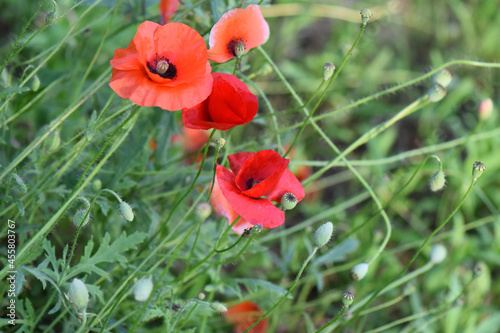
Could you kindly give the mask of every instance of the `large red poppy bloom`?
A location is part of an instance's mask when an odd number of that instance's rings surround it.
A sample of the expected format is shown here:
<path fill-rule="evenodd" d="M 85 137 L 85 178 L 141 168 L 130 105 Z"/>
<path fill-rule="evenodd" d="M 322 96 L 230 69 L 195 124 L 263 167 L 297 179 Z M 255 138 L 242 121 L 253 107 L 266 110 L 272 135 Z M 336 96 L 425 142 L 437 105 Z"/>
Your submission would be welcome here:
<path fill-rule="evenodd" d="M 246 85 L 233 75 L 220 73 L 212 73 L 213 81 L 213 85 L 212 92 L 206 100 L 191 108 L 183 108 L 182 113 L 183 121 L 186 127 L 197 129 L 209 129 L 213 128 L 221 130 L 226 130 L 238 125 L 246 124 L 253 119 L 258 109 L 258 104 L 257 97 L 250 92 Z"/>
<path fill-rule="evenodd" d="M 210 32 L 209 43 L 210 48 L 208 52 L 208 59 L 215 62 L 222 63 L 236 57 L 236 47 L 242 47 L 246 51 L 262 44 L 267 41 L 269 34 L 269 27 L 262 15 L 259 5 L 249 5 L 244 9 L 238 8 L 231 10 L 224 14 L 221 18 L 213 27 Z"/>
<path fill-rule="evenodd" d="M 159 4 L 159 8 L 161 19 L 161 24 L 163 25 L 170 22 L 171 18 L 176 12 L 178 8 L 179 4 L 179 0 L 160 0 Z"/>
<path fill-rule="evenodd" d="M 156 106 L 172 111 L 194 106 L 207 98 L 211 91 L 212 83 L 211 68 L 207 60 L 207 52 L 204 40 L 195 30 L 182 23 L 172 23 L 162 26 L 154 22 L 146 21 L 140 25 L 134 38 L 126 49 L 115 49 L 114 57 L 110 62 L 113 69 L 110 87 L 120 96 L 142 106 Z"/>
<path fill-rule="evenodd" d="M 298 201 L 302 200 L 305 194 L 302 186 L 295 176 L 287 168 L 289 160 L 281 157 L 278 153 L 271 150 L 264 150 L 256 153 L 249 152 L 239 153 L 228 156 L 230 170 L 217 164 L 217 179 L 224 196 L 233 209 L 244 219 L 252 225 L 260 224 L 265 228 L 275 228 L 284 223 L 284 212 L 271 202 L 280 202 L 284 193 L 291 192 L 296 196 Z"/>
<path fill-rule="evenodd" d="M 235 305 L 228 308 L 227 311 L 222 313 L 227 321 L 233 325 L 234 331 L 236 333 L 241 333 L 243 332 L 262 316 L 262 312 L 258 306 L 254 303 L 250 301 L 245 301 Z M 266 333 L 268 325 L 267 321 L 264 317 L 256 326 L 252 328 L 249 332 L 256 333 Z"/>

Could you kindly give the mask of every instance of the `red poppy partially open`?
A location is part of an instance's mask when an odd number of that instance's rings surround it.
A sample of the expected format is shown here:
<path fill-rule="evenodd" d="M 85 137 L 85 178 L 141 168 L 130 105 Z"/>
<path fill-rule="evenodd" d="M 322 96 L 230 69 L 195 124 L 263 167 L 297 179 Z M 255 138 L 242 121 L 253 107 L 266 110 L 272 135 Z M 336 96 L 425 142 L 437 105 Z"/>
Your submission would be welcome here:
<path fill-rule="evenodd" d="M 210 202 L 215 212 L 220 216 L 226 217 L 230 226 L 234 221 L 239 215 L 239 214 L 235 212 L 222 193 L 216 177 L 212 193 L 210 197 Z M 241 235 L 247 229 L 249 229 L 253 226 L 242 218 L 240 218 L 235 224 L 232 228 L 234 232 Z"/>
<path fill-rule="evenodd" d="M 294 175 L 287 168 L 289 160 L 282 157 L 273 150 L 264 150 L 256 153 L 249 152 L 239 153 L 228 156 L 231 171 L 217 164 L 217 179 L 224 196 L 233 209 L 244 219 L 252 225 L 260 224 L 265 228 L 275 228 L 284 223 L 284 212 L 271 202 L 280 202 L 283 195 L 289 191 L 297 197 L 297 202 L 301 201 L 305 195 L 303 187 Z"/>
<path fill-rule="evenodd" d="M 183 121 L 186 127 L 197 129 L 209 129 L 213 128 L 221 130 L 226 130 L 238 125 L 246 124 L 253 119 L 258 109 L 258 104 L 257 97 L 251 93 L 246 85 L 233 75 L 220 73 L 212 73 L 213 81 L 213 85 L 212 92 L 206 100 L 191 108 L 183 108 L 182 113 Z"/>
<path fill-rule="evenodd" d="M 262 312 L 260 308 L 254 303 L 250 301 L 244 301 L 228 308 L 225 312 L 222 313 L 227 321 L 233 325 L 234 331 L 236 333 L 242 333 L 256 321 L 262 316 Z M 256 325 L 248 332 L 257 333 L 266 333 L 268 325 L 267 320 L 265 318 Z"/>
<path fill-rule="evenodd" d="M 176 12 L 178 8 L 179 4 L 179 0 L 160 0 L 159 4 L 159 8 L 161 19 L 161 24 L 163 25 L 170 22 L 171 18 Z"/>
<path fill-rule="evenodd" d="M 182 23 L 172 23 L 162 26 L 154 22 L 146 21 L 140 25 L 134 38 L 126 49 L 115 49 L 114 57 L 110 62 L 113 69 L 110 87 L 120 96 L 142 106 L 156 106 L 172 111 L 194 106 L 206 99 L 211 92 L 212 84 L 211 68 L 207 60 L 207 52 L 204 40 L 195 30 Z"/>
<path fill-rule="evenodd" d="M 209 42 L 210 48 L 208 52 L 208 59 L 212 61 L 220 63 L 225 62 L 237 56 L 236 50 L 239 49 L 239 52 L 243 52 L 260 45 L 267 41 L 269 34 L 269 27 L 262 15 L 259 5 L 249 5 L 244 9 L 236 8 L 225 13 L 217 23 L 213 27 L 210 33 Z"/>

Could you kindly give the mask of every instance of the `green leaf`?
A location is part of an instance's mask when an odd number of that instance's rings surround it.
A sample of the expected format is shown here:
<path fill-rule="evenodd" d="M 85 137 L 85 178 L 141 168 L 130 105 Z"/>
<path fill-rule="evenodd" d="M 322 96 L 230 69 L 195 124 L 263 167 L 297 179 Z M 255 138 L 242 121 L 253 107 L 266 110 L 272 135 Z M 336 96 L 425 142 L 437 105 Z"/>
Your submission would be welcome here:
<path fill-rule="evenodd" d="M 87 284 L 86 285 L 86 286 L 90 295 L 95 299 L 96 298 L 97 298 L 102 302 L 100 303 L 104 303 L 103 294 L 103 293 L 98 286 Z"/>
<path fill-rule="evenodd" d="M 487 333 L 492 332 L 492 328 L 496 327 L 500 327 L 500 312 L 496 311 L 498 312 L 495 312 L 490 315 L 477 326 L 474 331 L 476 333 Z"/>
<path fill-rule="evenodd" d="M 14 199 L 14 203 L 15 202 L 19 212 L 21 216 L 24 216 L 25 212 L 23 204 L 20 200 L 16 199 Z"/>
<path fill-rule="evenodd" d="M 30 90 L 30 89 L 26 87 L 22 87 L 12 86 L 2 89 L 0 89 L 0 98 L 3 98 L 8 97 L 12 95 L 23 93 Z"/>
<path fill-rule="evenodd" d="M 250 289 L 255 291 L 259 287 L 263 288 L 269 291 L 277 294 L 281 296 L 284 296 L 287 292 L 288 291 L 279 286 L 267 281 L 258 279 L 243 278 L 239 278 L 234 280 L 237 282 L 245 285 Z M 290 294 L 286 297 L 291 299 L 293 298 Z"/>
<path fill-rule="evenodd" d="M 48 281 L 50 283 L 57 288 L 57 283 L 48 275 L 43 272 L 42 269 L 46 269 L 45 268 L 48 262 L 44 261 L 36 268 L 30 268 L 25 266 L 21 266 L 20 269 L 22 269 L 34 276 L 35 278 L 39 280 L 42 284 L 43 289 L 45 289 Z"/>
<path fill-rule="evenodd" d="M 62 302 L 60 297 L 59 299 L 58 297 L 58 300 L 53 308 L 48 311 L 48 314 L 52 314 L 57 312 L 61 307 Z"/>
<path fill-rule="evenodd" d="M 325 254 L 319 257 L 311 263 L 315 266 L 318 266 L 323 264 L 344 261 L 347 259 L 347 254 L 348 254 L 356 250 L 359 245 L 359 241 L 354 238 L 350 239 L 347 239 L 340 244 L 341 245 L 336 246 L 329 251 Z"/>

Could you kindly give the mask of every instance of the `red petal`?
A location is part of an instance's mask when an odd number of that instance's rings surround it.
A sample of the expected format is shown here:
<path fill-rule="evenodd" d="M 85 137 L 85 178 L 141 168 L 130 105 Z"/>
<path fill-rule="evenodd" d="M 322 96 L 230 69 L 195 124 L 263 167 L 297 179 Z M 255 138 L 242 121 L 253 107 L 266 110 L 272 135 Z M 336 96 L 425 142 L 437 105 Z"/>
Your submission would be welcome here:
<path fill-rule="evenodd" d="M 273 188 L 271 192 L 266 195 L 270 200 L 277 202 L 281 202 L 281 198 L 285 193 L 290 192 L 294 194 L 297 198 L 298 202 L 299 202 L 304 198 L 305 194 L 303 187 L 293 173 L 287 169 L 283 173 L 279 182 L 276 187 Z"/>
<path fill-rule="evenodd" d="M 234 174 L 238 174 L 245 161 L 256 153 L 253 152 L 243 152 L 234 154 L 228 156 L 229 164 L 230 168 Z"/>
<path fill-rule="evenodd" d="M 290 160 L 281 157 L 279 154 L 271 150 L 264 150 L 259 152 L 247 159 L 238 173 L 235 180 L 235 183 L 242 193 L 249 197 L 256 198 L 267 195 L 278 183 Z"/>
<path fill-rule="evenodd" d="M 260 45 L 264 43 L 269 38 L 269 27 L 262 15 L 258 5 L 250 5 L 244 9 L 236 8 L 224 14 L 219 21 L 215 24 L 210 33 L 209 42 L 210 48 L 208 52 L 208 56 L 209 60 L 220 63 L 228 60 L 234 57 L 234 53 L 228 49 L 228 44 L 232 41 L 242 41 L 245 45 L 245 51 Z"/>
<path fill-rule="evenodd" d="M 137 27 L 137 32 L 133 40 L 134 43 L 139 55 L 139 60 L 143 66 L 145 70 L 147 70 L 146 63 L 151 60 L 155 58 L 156 52 L 155 50 L 154 35 L 157 29 L 162 26 L 154 22 L 146 21 L 141 24 Z"/>
<path fill-rule="evenodd" d="M 139 56 L 137 51 L 133 39 L 126 49 L 116 49 L 114 52 L 114 58 L 110 61 L 110 65 L 114 68 L 120 70 L 141 70 L 142 66 L 139 60 Z"/>
<path fill-rule="evenodd" d="M 159 8 L 160 14 L 162 21 L 162 25 L 166 24 L 166 23 L 170 22 L 172 16 L 174 15 L 178 8 L 179 4 L 179 0 L 161 0 L 159 4 Z"/>
<path fill-rule="evenodd" d="M 254 302 L 246 301 L 241 303 L 228 307 L 227 311 L 222 313 L 227 321 L 232 324 L 236 333 L 240 333 L 245 331 L 249 327 L 262 316 L 262 311 Z M 257 333 L 266 333 L 268 328 L 267 319 L 263 318 L 253 329 L 248 332 Z"/>
<path fill-rule="evenodd" d="M 217 164 L 217 178 L 223 194 L 226 199 L 234 210 L 249 223 L 253 225 L 260 224 L 265 228 L 274 228 L 280 226 L 284 221 L 284 212 L 273 205 L 270 200 L 260 198 L 258 199 L 250 198 L 242 194 L 240 190 L 234 185 L 234 174 L 227 169 Z"/>

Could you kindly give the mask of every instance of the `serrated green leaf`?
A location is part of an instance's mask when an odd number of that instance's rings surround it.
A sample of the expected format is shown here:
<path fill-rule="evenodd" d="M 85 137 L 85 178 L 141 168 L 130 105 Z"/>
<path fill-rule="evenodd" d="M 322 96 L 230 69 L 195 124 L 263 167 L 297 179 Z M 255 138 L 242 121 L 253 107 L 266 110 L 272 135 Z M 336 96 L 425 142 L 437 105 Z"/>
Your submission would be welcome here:
<path fill-rule="evenodd" d="M 19 94 L 30 90 L 30 88 L 24 87 L 11 86 L 3 89 L 0 89 L 0 98 L 3 98 L 8 97 L 15 94 Z"/>
<path fill-rule="evenodd" d="M 24 266 L 19 267 L 32 275 L 42 283 L 42 286 L 44 290 L 46 287 L 47 282 L 51 283 L 53 286 L 57 288 L 57 284 L 55 280 L 54 280 L 48 275 L 41 270 L 44 269 L 47 264 L 46 260 L 44 262 L 40 264 L 37 268 L 31 268 Z"/>
<path fill-rule="evenodd" d="M 98 286 L 87 284 L 86 285 L 86 286 L 90 295 L 95 299 L 99 299 L 100 302 L 104 303 L 103 294 L 103 293 Z"/>
<path fill-rule="evenodd" d="M 19 212 L 21 216 L 24 216 L 25 212 L 23 204 L 20 200 L 16 199 L 14 199 L 14 203 L 15 202 Z"/>
<path fill-rule="evenodd" d="M 48 311 L 48 314 L 52 314 L 57 312 L 61 308 L 61 304 L 62 304 L 61 298 L 58 298 L 58 301 L 56 303 L 53 308 Z"/>
<path fill-rule="evenodd" d="M 25 282 L 26 282 L 24 273 L 23 273 L 21 269 L 18 269 L 15 274 L 15 294 L 18 295 L 19 295 L 22 290 L 23 284 Z"/>
<path fill-rule="evenodd" d="M 26 298 L 25 300 L 25 304 L 28 315 L 27 319 L 29 318 L 31 319 L 36 318 L 35 311 L 29 298 Z"/>
<path fill-rule="evenodd" d="M 284 296 L 287 292 L 288 291 L 279 286 L 267 281 L 258 279 L 243 278 L 242 278 L 235 279 L 236 282 L 244 284 L 250 289 L 255 291 L 259 287 L 263 288 L 269 291 L 277 294 L 281 296 Z M 287 298 L 291 299 L 294 298 L 290 295 L 288 295 Z"/>
<path fill-rule="evenodd" d="M 109 203 L 105 200 L 97 199 L 96 202 L 99 206 L 101 208 L 101 212 L 102 212 L 104 216 L 107 216 L 110 208 Z"/>
<path fill-rule="evenodd" d="M 356 250 L 359 245 L 359 241 L 354 238 L 350 238 L 352 239 L 347 239 L 340 244 L 341 245 L 336 246 L 330 250 L 325 254 L 319 257 L 313 261 L 312 265 L 317 266 L 328 263 L 332 263 L 341 261 L 345 261 L 347 258 L 347 254 L 348 254 Z"/>
<path fill-rule="evenodd" d="M 154 307 L 147 310 L 142 319 L 142 321 L 148 321 L 152 319 L 165 316 L 165 314 L 162 310 L 157 307 Z"/>

